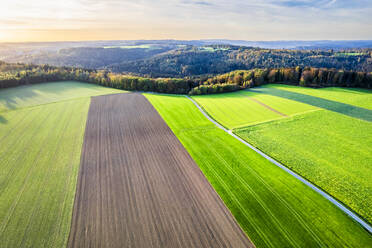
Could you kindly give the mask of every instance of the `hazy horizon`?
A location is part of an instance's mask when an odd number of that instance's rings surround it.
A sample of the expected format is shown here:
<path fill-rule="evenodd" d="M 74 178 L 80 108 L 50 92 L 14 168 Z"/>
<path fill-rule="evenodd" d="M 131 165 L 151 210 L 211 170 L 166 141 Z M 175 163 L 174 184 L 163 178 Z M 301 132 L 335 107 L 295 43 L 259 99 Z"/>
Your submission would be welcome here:
<path fill-rule="evenodd" d="M 171 39 L 182 40 L 223 39 L 257 41 L 308 40 L 372 40 L 372 23 L 370 15 L 372 11 L 372 2 L 365 0 L 350 1 L 340 0 L 299 0 L 295 1 L 249 0 L 214 1 L 206 0 L 164 0 L 152 1 L 148 0 L 130 1 L 109 0 L 105 1 L 93 0 L 59 0 L 55 1 L 37 0 L 30 2 L 18 0 L 4 0 L 0 12 L 0 42 L 39 42 L 62 41 L 117 40 L 150 40 Z"/>
<path fill-rule="evenodd" d="M 169 39 L 165 38 L 163 39 L 102 39 L 80 40 L 62 40 L 40 41 L 0 41 L 0 45 L 2 43 L 55 43 L 60 43 L 77 42 L 75 43 L 84 42 L 103 42 L 107 41 L 108 42 L 113 41 L 111 42 L 120 41 L 126 41 L 130 42 L 141 41 L 147 42 L 145 41 L 185 41 L 189 42 L 194 41 L 234 41 L 239 42 L 237 41 L 252 42 L 307 42 L 319 42 L 323 41 L 328 42 L 340 42 L 367 41 L 372 41 L 372 39 L 337 39 L 339 40 L 333 39 L 334 40 L 329 39 L 325 39 L 319 40 L 320 39 L 297 40 L 253 40 L 235 39 L 221 38 L 199 39 Z"/>

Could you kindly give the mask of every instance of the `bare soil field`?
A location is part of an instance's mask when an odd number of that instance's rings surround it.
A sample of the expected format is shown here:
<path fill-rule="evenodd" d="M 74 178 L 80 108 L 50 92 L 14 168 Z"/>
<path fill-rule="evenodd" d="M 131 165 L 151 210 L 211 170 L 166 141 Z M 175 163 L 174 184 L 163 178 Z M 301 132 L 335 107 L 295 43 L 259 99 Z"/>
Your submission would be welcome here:
<path fill-rule="evenodd" d="M 71 229 L 68 246 L 71 247 L 253 247 L 250 241 L 188 153 L 157 112 L 144 96 L 137 94 L 117 94 L 113 95 L 93 97 L 90 107 L 85 134 Z"/>

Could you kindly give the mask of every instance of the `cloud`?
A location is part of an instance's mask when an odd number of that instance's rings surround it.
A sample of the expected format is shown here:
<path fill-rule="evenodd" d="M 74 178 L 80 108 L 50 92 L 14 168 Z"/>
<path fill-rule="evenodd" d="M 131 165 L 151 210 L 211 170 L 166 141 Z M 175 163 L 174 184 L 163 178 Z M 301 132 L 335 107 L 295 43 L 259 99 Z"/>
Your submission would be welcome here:
<path fill-rule="evenodd" d="M 330 6 L 334 5 L 337 1 L 338 0 L 332 0 L 326 5 Z"/>
<path fill-rule="evenodd" d="M 286 0 L 147 0 L 37 0 L 30 1 L 18 0 L 2 0 L 2 7 L 0 11 L 0 30 L 33 30 L 37 29 L 54 30 L 97 30 L 97 35 L 108 36 L 103 30 L 116 30 L 118 39 L 125 38 L 175 38 L 183 39 L 216 38 L 249 39 L 253 40 L 308 39 L 372 39 L 372 33 L 367 31 L 372 29 L 370 14 L 372 10 L 372 0 L 296 0 L 292 1 Z M 110 37 L 116 36 L 113 32 Z M 128 37 L 124 35 L 127 31 Z M 88 38 L 88 31 L 85 31 Z"/>
<path fill-rule="evenodd" d="M 336 0 L 315 0 L 311 1 L 307 0 L 302 0 L 290 1 L 284 0 L 286 1 L 276 1 L 271 3 L 278 5 L 279 6 L 287 7 L 304 8 L 323 8 L 330 7 L 336 3 L 338 1 Z"/>
<path fill-rule="evenodd" d="M 208 6 L 213 6 L 213 4 L 208 2 L 202 1 L 197 1 L 193 3 L 197 5 Z"/>
<path fill-rule="evenodd" d="M 181 1 L 181 4 L 187 5 L 202 6 L 214 6 L 215 4 L 211 2 L 203 1 Z"/>

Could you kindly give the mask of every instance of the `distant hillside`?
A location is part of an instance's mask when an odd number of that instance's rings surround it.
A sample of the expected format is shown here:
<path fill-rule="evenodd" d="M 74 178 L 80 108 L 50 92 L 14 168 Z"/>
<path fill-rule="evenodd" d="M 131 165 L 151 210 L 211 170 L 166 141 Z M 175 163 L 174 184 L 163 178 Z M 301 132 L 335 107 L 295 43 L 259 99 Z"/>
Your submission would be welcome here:
<path fill-rule="evenodd" d="M 300 41 L 253 41 L 237 40 L 212 39 L 208 40 L 201 40 L 210 44 L 227 44 L 239 46 L 246 46 L 263 48 L 276 49 L 292 49 L 296 50 L 305 49 L 316 49 L 327 50 L 331 49 L 335 50 L 354 49 L 368 48 L 372 48 L 372 40 L 340 40 L 334 41 L 330 40 Z"/>
<path fill-rule="evenodd" d="M 7 62 L 17 62 L 39 64 L 47 64 L 55 66 L 70 66 L 84 68 L 96 69 L 116 63 L 124 62 L 128 62 L 141 59 L 149 58 L 153 56 L 170 50 L 171 49 L 161 47 L 154 49 L 139 48 L 127 49 L 122 49 L 118 47 L 103 48 L 83 47 L 81 48 L 68 48 L 62 49 L 56 52 L 42 52 L 35 54 L 19 55 L 6 59 Z"/>
<path fill-rule="evenodd" d="M 46 64 L 56 66 L 68 66 L 92 69 L 103 69 L 137 75 L 155 77 L 190 77 L 219 74 L 235 70 L 247 70 L 255 68 L 307 67 L 331 68 L 356 71 L 372 72 L 372 47 L 372 41 L 280 41 L 258 42 L 222 40 L 181 41 L 173 40 L 153 41 L 105 41 L 30 43 L 12 43 L 0 44 L 0 59 L 9 62 L 17 62 L 31 64 Z M 278 49 L 258 48 L 259 46 L 276 48 L 283 47 L 287 49 Z"/>
<path fill-rule="evenodd" d="M 330 68 L 368 72 L 372 72 L 372 49 L 365 49 L 341 51 L 324 50 L 298 50 L 276 49 L 265 49 L 224 45 L 214 45 L 216 46 L 190 47 L 186 47 L 182 49 L 170 51 L 147 59 L 121 63 L 112 65 L 105 67 L 115 72 L 121 72 L 132 73 L 154 77 L 180 77 L 223 73 L 235 70 L 246 70 L 256 68 L 271 68 L 294 67 L 299 66 L 304 67 L 308 66 L 313 67 Z"/>
<path fill-rule="evenodd" d="M 308 87 L 339 87 L 372 88 L 372 73 L 339 70 L 323 68 L 302 67 L 282 68 L 278 69 L 272 68 L 245 70 L 237 70 L 216 76 L 203 77 L 165 78 L 142 77 L 119 73 L 115 73 L 105 70 L 100 70 L 82 69 L 70 67 L 55 67 L 47 65 L 40 65 L 40 66 L 20 64 L 11 64 L 0 61 L 0 88 L 6 88 L 38 83 L 58 81 L 66 81 L 71 80 L 91 83 L 120 89 L 137 91 L 184 94 L 210 94 L 234 91 L 257 86 L 269 83 L 276 83 L 298 85 Z"/>

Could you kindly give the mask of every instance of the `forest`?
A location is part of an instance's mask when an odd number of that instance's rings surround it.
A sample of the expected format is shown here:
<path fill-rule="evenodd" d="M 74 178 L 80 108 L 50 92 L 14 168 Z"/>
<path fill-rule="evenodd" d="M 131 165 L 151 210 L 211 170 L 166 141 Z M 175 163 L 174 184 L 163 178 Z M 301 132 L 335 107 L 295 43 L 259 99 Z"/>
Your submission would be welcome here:
<path fill-rule="evenodd" d="M 247 70 L 259 68 L 286 68 L 297 67 L 336 68 L 334 69 L 368 72 L 372 72 L 372 48 L 340 49 L 272 49 L 242 46 L 226 45 L 203 45 L 203 43 L 194 45 L 167 42 L 169 43 L 140 43 L 133 45 L 119 45 L 109 44 L 108 46 L 100 44 L 79 44 L 93 47 L 78 47 L 50 48 L 39 51 L 31 48 L 30 52 L 15 50 L 12 54 L 4 55 L 4 60 L 12 63 L 16 62 L 41 65 L 46 64 L 56 66 L 66 66 L 111 71 L 117 73 L 122 73 L 145 77 L 175 77 L 179 78 L 190 77 L 210 76 L 237 70 Z"/>
<path fill-rule="evenodd" d="M 154 77 L 180 77 L 200 75 L 220 74 L 236 70 L 246 70 L 258 68 L 285 68 L 298 66 L 303 67 L 332 68 L 344 70 L 348 70 L 368 72 L 372 72 L 372 49 L 363 49 L 342 51 L 324 50 L 304 50 L 268 49 L 223 45 L 216 45 L 204 47 L 186 47 L 180 50 L 174 50 L 146 59 L 120 63 L 104 67 L 115 72 L 134 73 L 138 75 Z"/>
<path fill-rule="evenodd" d="M 372 73 L 321 68 L 305 67 L 280 68 L 243 70 L 237 70 L 227 73 L 215 76 L 206 77 L 180 78 L 157 78 L 143 77 L 111 72 L 107 70 L 102 70 L 84 69 L 69 67 L 57 67 L 46 65 L 39 66 L 22 64 L 18 63 L 14 64 L 6 63 L 0 61 L 0 88 L 5 88 L 47 82 L 73 80 L 91 83 L 114 88 L 128 90 L 180 94 L 190 94 L 195 95 L 228 92 L 258 86 L 269 83 L 278 83 L 296 85 L 307 87 L 327 87 L 334 86 L 341 87 L 372 88 Z"/>
<path fill-rule="evenodd" d="M 372 88 L 372 73 L 349 71 L 322 68 L 304 67 L 306 68 L 296 67 L 295 68 L 265 69 L 239 70 L 209 78 L 199 82 L 199 86 L 192 89 L 189 93 L 193 95 L 209 94 L 233 91 L 262 85 L 270 83 L 277 83 L 295 85 L 306 87 L 312 87 L 316 88 L 325 87 L 337 87 Z"/>
<path fill-rule="evenodd" d="M 150 91 L 168 93 L 187 94 L 195 85 L 196 81 L 179 78 L 152 78 L 140 77 L 122 74 L 112 73 L 106 70 L 98 70 L 84 69 L 69 67 L 57 67 L 46 65 L 38 66 L 34 65 L 12 64 L 0 62 L 0 88 L 5 88 L 23 85 L 34 84 L 46 82 L 73 80 L 91 83 L 113 88 L 137 91 Z"/>

